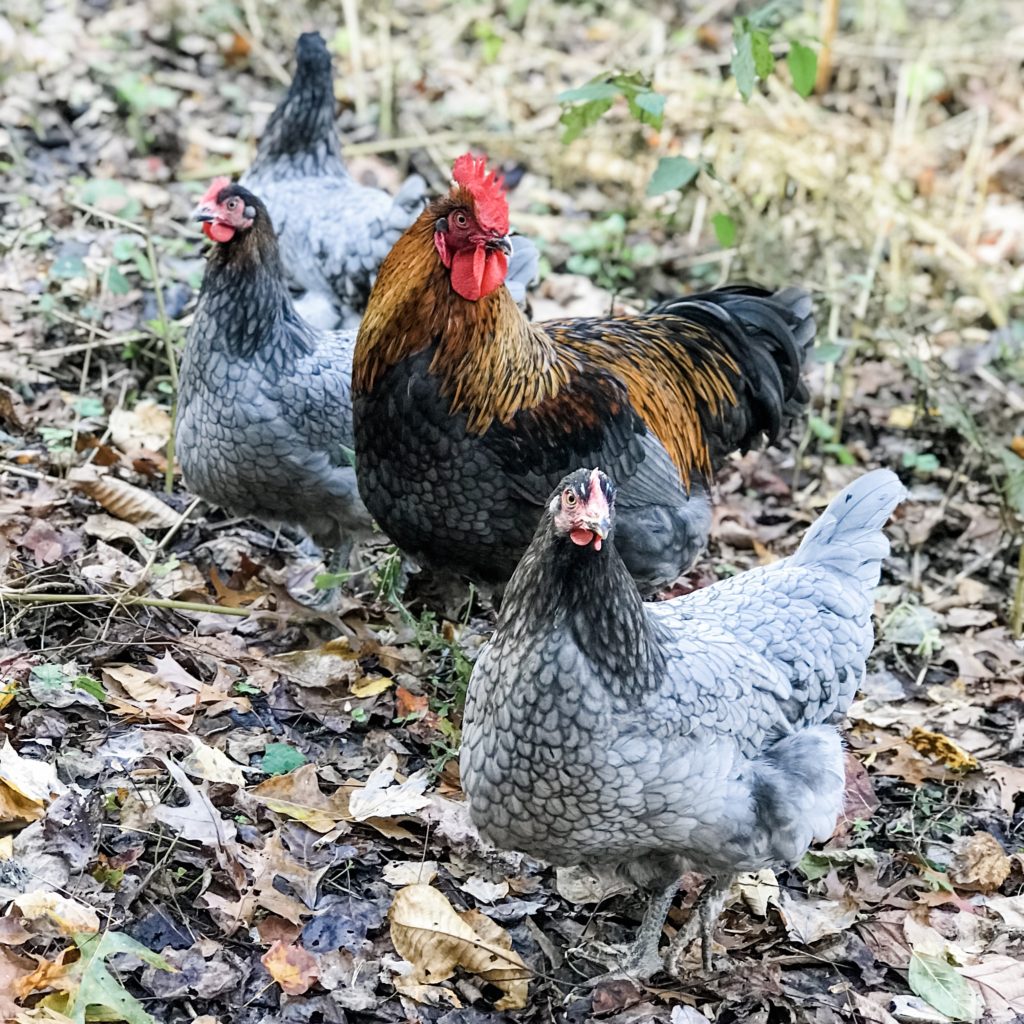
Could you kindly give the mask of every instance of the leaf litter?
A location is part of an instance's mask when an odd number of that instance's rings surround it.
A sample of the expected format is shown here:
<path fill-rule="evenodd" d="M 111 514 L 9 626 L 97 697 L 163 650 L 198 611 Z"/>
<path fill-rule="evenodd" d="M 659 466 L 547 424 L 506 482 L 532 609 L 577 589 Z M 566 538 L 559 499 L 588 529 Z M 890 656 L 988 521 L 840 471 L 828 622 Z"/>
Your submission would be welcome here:
<path fill-rule="evenodd" d="M 636 898 L 617 881 L 544 866 L 482 844 L 464 813 L 455 758 L 466 674 L 494 620 L 463 594 L 440 614 L 417 577 L 395 604 L 395 560 L 378 542 L 330 616 L 302 604 L 302 584 L 324 568 L 300 543 L 163 489 L 173 399 L 167 346 L 180 348 L 202 268 L 201 245 L 183 226 L 200 182 L 243 169 L 279 91 L 300 17 L 259 4 L 40 6 L 13 0 L 0 16 L 0 173 L 11 202 L 0 216 L 0 576 L 4 636 L 0 670 L 0 1018 L 21 1020 L 300 1021 L 667 1021 L 1009 1021 L 1024 1013 L 1024 763 L 1020 592 L 1024 218 L 1021 205 L 1019 31 L 1005 2 L 939 19 L 927 5 L 909 5 L 905 18 L 840 29 L 835 89 L 808 103 L 771 85 L 744 105 L 717 72 L 731 61 L 728 17 L 665 25 L 633 4 L 533 5 L 527 14 L 400 2 L 378 16 L 387 47 L 369 46 L 336 11 L 307 12 L 336 50 L 341 123 L 355 173 L 392 186 L 410 168 L 442 187 L 448 130 L 528 173 L 511 198 L 518 226 L 540 240 L 552 270 L 534 296 L 537 317 L 596 314 L 730 278 L 812 285 L 824 329 L 809 377 L 813 422 L 791 445 L 734 459 L 720 474 L 712 547 L 685 586 L 785 556 L 826 499 L 866 465 L 898 465 L 910 488 L 878 599 L 879 643 L 850 721 L 846 812 L 832 840 L 792 869 L 741 880 L 717 934 L 730 970 L 657 987 L 579 985 L 635 926 Z M 615 109 L 580 142 L 561 146 L 555 95 L 614 67 L 659 67 L 653 85 L 667 96 L 664 131 L 627 126 Z M 651 201 L 642 194 L 660 159 L 715 170 Z M 359 147 L 388 127 L 414 141 L 380 157 Z M 682 926 L 699 879 L 687 878 L 667 930 Z M 726 250 L 715 239 L 723 215 L 737 228 Z"/>

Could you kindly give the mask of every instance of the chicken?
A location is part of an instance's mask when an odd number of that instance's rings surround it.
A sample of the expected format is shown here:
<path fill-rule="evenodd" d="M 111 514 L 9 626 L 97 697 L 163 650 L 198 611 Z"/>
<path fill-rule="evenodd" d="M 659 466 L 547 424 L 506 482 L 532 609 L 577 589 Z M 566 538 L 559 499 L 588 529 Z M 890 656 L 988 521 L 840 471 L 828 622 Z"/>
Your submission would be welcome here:
<path fill-rule="evenodd" d="M 301 528 L 319 545 L 335 548 L 334 569 L 344 568 L 352 542 L 369 533 L 373 525 L 356 487 L 350 381 L 356 330 L 323 331 L 312 327 L 298 315 L 287 287 L 277 240 L 267 208 L 251 191 L 224 178 L 215 179 L 193 214 L 213 243 L 182 364 L 176 422 L 176 449 L 186 483 L 195 494 L 234 513 Z M 528 239 L 516 239 L 524 252 L 537 253 Z M 531 259 L 522 261 L 523 271 L 532 275 Z"/>
<path fill-rule="evenodd" d="M 296 72 L 288 93 L 270 117 L 251 166 L 239 183 L 263 198 L 277 231 L 282 259 L 299 315 L 316 328 L 357 327 L 381 262 L 405 229 L 412 223 L 426 202 L 426 184 L 418 174 L 408 177 L 395 195 L 354 182 L 342 159 L 335 124 L 332 59 L 319 32 L 302 33 L 296 45 Z M 537 253 L 533 245 L 517 238 L 513 289 L 517 302 L 524 302 L 526 285 L 536 276 Z"/>
<path fill-rule="evenodd" d="M 214 181 L 193 214 L 213 243 L 181 368 L 176 423 L 176 450 L 187 485 L 194 493 L 237 514 L 302 528 L 319 544 L 337 549 L 336 567 L 344 561 L 352 541 L 369 532 L 373 525 L 357 491 L 352 452 L 354 446 L 350 386 L 355 330 L 320 331 L 298 316 L 286 285 L 278 244 L 266 206 L 246 188 L 220 177 Z"/>
<path fill-rule="evenodd" d="M 700 926 L 705 968 L 710 969 L 711 929 L 735 874 L 798 861 L 812 841 L 830 837 L 843 804 L 844 764 L 840 735 L 832 722 L 846 711 L 862 678 L 873 641 L 871 592 L 890 546 L 881 529 L 906 493 L 893 472 L 880 469 L 862 476 L 834 499 L 792 556 L 664 603 L 643 603 L 619 553 L 616 490 L 597 469 L 576 471 L 563 479 L 546 504 L 538 529 L 505 594 L 495 633 L 473 668 L 464 718 L 461 773 L 473 820 L 484 837 L 502 848 L 519 850 L 551 863 L 615 866 L 651 897 L 624 973 L 644 979 L 661 967 L 657 944 L 681 874 L 691 869 L 711 876 L 689 925 L 670 946 L 664 962 L 672 969 Z"/>
<path fill-rule="evenodd" d="M 786 418 L 800 412 L 808 397 L 800 372 L 815 330 L 809 296 L 793 287 L 773 294 L 758 288 L 736 286 L 664 302 L 643 315 L 529 322 L 507 291 L 509 211 L 502 184 L 483 162 L 467 154 L 456 160 L 452 190 L 431 203 L 385 258 L 360 327 L 352 372 L 358 480 L 364 501 L 384 531 L 415 561 L 497 585 L 507 581 L 530 541 L 541 508 L 555 483 L 575 465 L 599 462 L 619 483 L 618 551 L 645 592 L 671 581 L 690 566 L 707 539 L 711 516 L 708 480 L 723 454 L 778 435 Z"/>

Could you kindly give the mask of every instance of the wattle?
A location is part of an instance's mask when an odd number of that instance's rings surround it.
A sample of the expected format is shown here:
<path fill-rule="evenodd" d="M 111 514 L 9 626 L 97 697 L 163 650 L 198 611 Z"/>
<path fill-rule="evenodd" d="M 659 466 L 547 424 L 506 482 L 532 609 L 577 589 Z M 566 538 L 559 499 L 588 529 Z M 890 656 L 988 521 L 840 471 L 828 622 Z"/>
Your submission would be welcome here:
<path fill-rule="evenodd" d="M 595 535 L 592 531 L 578 528 L 570 531 L 570 538 L 575 545 L 582 546 L 588 546 L 595 537 Z M 600 548 L 600 540 L 597 540 L 595 547 L 598 551 Z"/>
<path fill-rule="evenodd" d="M 235 233 L 235 229 L 228 225 L 217 222 L 205 222 L 202 226 L 203 233 L 210 239 L 216 242 L 222 243 L 230 241 L 233 237 Z"/>
<path fill-rule="evenodd" d="M 454 254 L 451 261 L 450 268 L 452 288 L 466 300 L 475 301 L 497 289 L 504 282 L 508 268 L 508 261 L 504 253 L 499 251 L 488 251 L 485 246 L 479 246 L 472 250 L 463 250 Z"/>

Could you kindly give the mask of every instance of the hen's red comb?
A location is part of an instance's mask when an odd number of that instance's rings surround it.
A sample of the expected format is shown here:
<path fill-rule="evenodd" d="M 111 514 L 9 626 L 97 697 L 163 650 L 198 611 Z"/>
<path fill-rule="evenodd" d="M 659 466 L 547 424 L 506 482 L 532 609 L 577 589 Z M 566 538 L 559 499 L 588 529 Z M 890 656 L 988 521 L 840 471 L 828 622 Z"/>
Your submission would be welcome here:
<path fill-rule="evenodd" d="M 453 178 L 455 182 L 469 190 L 473 197 L 475 214 L 478 223 L 486 229 L 504 235 L 509 232 L 509 211 L 504 189 L 503 178 L 495 171 L 487 172 L 486 157 L 475 158 L 471 153 L 465 153 L 455 161 L 453 169 Z"/>
<path fill-rule="evenodd" d="M 227 186 L 231 184 L 231 179 L 225 176 L 221 176 L 214 179 L 207 191 L 199 202 L 204 203 L 215 203 L 220 192 Z"/>

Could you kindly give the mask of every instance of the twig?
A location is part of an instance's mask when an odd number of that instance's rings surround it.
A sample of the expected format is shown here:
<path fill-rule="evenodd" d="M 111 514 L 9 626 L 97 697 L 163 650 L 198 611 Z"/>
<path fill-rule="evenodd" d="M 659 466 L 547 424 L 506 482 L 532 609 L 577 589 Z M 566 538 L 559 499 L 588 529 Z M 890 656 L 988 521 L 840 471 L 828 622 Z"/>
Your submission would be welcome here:
<path fill-rule="evenodd" d="M 820 11 L 819 28 L 822 44 L 819 54 L 814 88 L 816 93 L 820 94 L 824 92 L 830 83 L 832 74 L 832 53 L 839 20 L 839 0 L 823 0 Z"/>
<path fill-rule="evenodd" d="M 1018 571 L 1010 618 L 1010 628 L 1013 635 L 1016 639 L 1024 638 L 1024 542 L 1021 543 L 1018 563 Z"/>
<path fill-rule="evenodd" d="M 82 594 L 56 594 L 16 591 L 0 588 L 0 605 L 6 600 L 16 604 L 69 604 L 76 605 L 120 603 L 126 606 L 142 606 L 201 613 L 220 614 L 246 617 L 254 613 L 247 609 L 217 606 L 202 603 L 129 595 L 99 594 L 94 595 Z"/>

